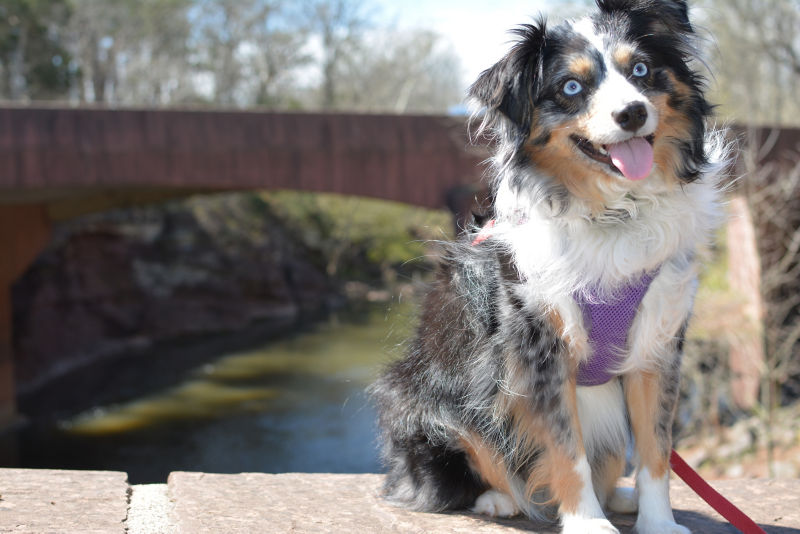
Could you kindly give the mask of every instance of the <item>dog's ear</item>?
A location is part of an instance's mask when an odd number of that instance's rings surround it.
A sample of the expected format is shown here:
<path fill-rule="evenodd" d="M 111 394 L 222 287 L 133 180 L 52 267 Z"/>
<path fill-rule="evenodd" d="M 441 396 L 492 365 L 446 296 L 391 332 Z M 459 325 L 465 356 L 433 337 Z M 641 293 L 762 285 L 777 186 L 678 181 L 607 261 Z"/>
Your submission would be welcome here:
<path fill-rule="evenodd" d="M 626 13 L 634 20 L 640 23 L 646 23 L 647 31 L 659 33 L 673 32 L 684 33 L 693 33 L 693 29 L 689 20 L 688 5 L 686 0 L 597 0 L 597 5 L 601 12 L 609 14 Z"/>
<path fill-rule="evenodd" d="M 518 39 L 508 54 L 490 68 L 484 71 L 469 89 L 468 94 L 485 108 L 487 122 L 494 127 L 501 126 L 496 122 L 505 120 L 511 128 L 507 131 L 516 143 L 523 143 L 529 134 L 533 117 L 533 105 L 541 76 L 542 62 L 542 52 L 545 42 L 545 23 L 541 19 L 536 25 L 523 25 L 512 31 Z"/>

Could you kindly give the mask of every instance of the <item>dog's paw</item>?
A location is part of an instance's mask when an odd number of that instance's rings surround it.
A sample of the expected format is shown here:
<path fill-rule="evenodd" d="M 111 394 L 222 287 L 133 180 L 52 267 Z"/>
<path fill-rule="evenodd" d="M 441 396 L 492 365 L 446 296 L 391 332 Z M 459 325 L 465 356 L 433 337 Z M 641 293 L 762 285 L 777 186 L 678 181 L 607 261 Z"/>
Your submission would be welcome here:
<path fill-rule="evenodd" d="M 638 534 L 691 534 L 691 531 L 687 528 L 669 520 L 648 520 L 640 518 L 636 520 L 635 531 Z"/>
<path fill-rule="evenodd" d="M 472 509 L 472 512 L 485 515 L 492 517 L 500 517 L 502 518 L 516 516 L 520 511 L 511 497 L 504 493 L 492 489 L 485 492 L 477 498 Z"/>
<path fill-rule="evenodd" d="M 637 512 L 638 508 L 638 493 L 635 488 L 627 487 L 617 487 L 607 503 L 608 509 L 616 513 L 629 514 Z"/>
<path fill-rule="evenodd" d="M 571 517 L 564 517 L 562 521 L 562 534 L 619 534 L 619 532 L 606 518 L 585 518 L 573 516 Z"/>

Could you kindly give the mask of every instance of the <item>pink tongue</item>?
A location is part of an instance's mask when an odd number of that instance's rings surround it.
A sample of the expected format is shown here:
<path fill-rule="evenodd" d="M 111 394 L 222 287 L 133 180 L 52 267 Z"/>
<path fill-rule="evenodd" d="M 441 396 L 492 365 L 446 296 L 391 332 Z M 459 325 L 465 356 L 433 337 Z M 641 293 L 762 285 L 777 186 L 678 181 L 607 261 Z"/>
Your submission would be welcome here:
<path fill-rule="evenodd" d="M 640 180 L 648 176 L 652 170 L 653 162 L 653 150 L 649 142 L 644 137 L 636 137 L 622 143 L 611 144 L 606 147 L 613 163 L 622 173 L 625 177 L 631 180 Z"/>

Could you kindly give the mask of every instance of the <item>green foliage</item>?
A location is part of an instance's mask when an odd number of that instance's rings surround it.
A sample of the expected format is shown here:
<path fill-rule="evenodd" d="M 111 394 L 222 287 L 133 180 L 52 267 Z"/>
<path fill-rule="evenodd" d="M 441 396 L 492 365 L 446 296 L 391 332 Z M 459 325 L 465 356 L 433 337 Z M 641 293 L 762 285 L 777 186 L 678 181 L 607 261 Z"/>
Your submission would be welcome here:
<path fill-rule="evenodd" d="M 427 244 L 432 240 L 448 239 L 452 223 L 451 216 L 444 212 L 428 210 L 391 202 L 358 197 L 286 191 L 261 193 L 261 197 L 269 204 L 271 208 L 306 245 L 323 253 L 327 260 L 327 273 L 343 278 L 391 278 L 395 271 L 407 272 L 426 267 Z"/>
<path fill-rule="evenodd" d="M 716 245 L 714 249 L 709 252 L 708 259 L 704 264 L 700 276 L 700 289 L 711 293 L 726 292 L 730 291 L 730 287 L 728 279 L 728 264 L 729 260 L 727 247 L 724 245 L 727 241 L 727 235 L 724 228 L 718 232 L 714 241 Z"/>
<path fill-rule="evenodd" d="M 725 230 L 720 230 L 714 241 L 715 245 L 713 249 L 706 252 L 702 261 L 695 307 L 688 333 L 689 338 L 703 343 L 718 344 L 727 350 L 731 330 L 744 329 L 745 318 L 742 297 L 731 286 L 728 278 L 729 260 Z"/>
<path fill-rule="evenodd" d="M 306 0 L 297 3 L 284 0 L 8 0 L 0 2 L 0 99 L 23 100 L 69 100 L 131 106 L 206 105 L 294 110 L 301 109 L 329 109 L 443 112 L 462 98 L 457 56 L 443 46 L 440 34 L 432 31 L 396 32 L 373 16 L 374 0 Z M 320 94 L 327 95 L 320 104 Z"/>
<path fill-rule="evenodd" d="M 701 0 L 695 3 L 696 11 L 695 22 L 702 28 L 701 35 L 712 38 L 704 39 L 705 56 L 710 65 L 710 95 L 713 102 L 720 104 L 716 112 L 718 116 L 753 125 L 797 126 L 800 120 L 800 105 L 795 95 L 800 76 L 800 42 L 797 38 L 797 30 L 800 26 L 800 3 L 796 0 Z"/>
<path fill-rule="evenodd" d="M 16 100 L 23 99 L 50 99 L 65 96 L 79 73 L 72 63 L 72 57 L 65 48 L 60 30 L 70 14 L 69 5 L 63 0 L 6 0 L 0 6 L 0 97 Z"/>

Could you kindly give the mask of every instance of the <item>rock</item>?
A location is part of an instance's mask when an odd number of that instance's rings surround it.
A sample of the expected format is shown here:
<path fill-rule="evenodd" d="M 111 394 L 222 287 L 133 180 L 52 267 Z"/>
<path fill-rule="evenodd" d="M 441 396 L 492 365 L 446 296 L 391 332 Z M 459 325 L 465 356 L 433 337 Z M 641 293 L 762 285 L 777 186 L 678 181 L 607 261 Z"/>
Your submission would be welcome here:
<path fill-rule="evenodd" d="M 115 533 L 122 534 L 126 532 L 125 524 L 128 505 L 128 493 L 127 474 L 118 472 L 65 471 L 48 470 L 0 469 L 0 532 L 38 534 L 46 532 L 108 534 Z"/>
<path fill-rule="evenodd" d="M 72 369 L 140 347 L 192 335 L 239 330 L 258 321 L 292 320 L 304 313 L 319 313 L 336 294 L 334 285 L 324 273 L 323 262 L 289 235 L 264 202 L 249 194 L 230 194 L 196 198 L 159 207 L 152 206 L 92 215 L 59 225 L 52 243 L 14 287 L 15 362 L 18 391 L 23 394 Z"/>

